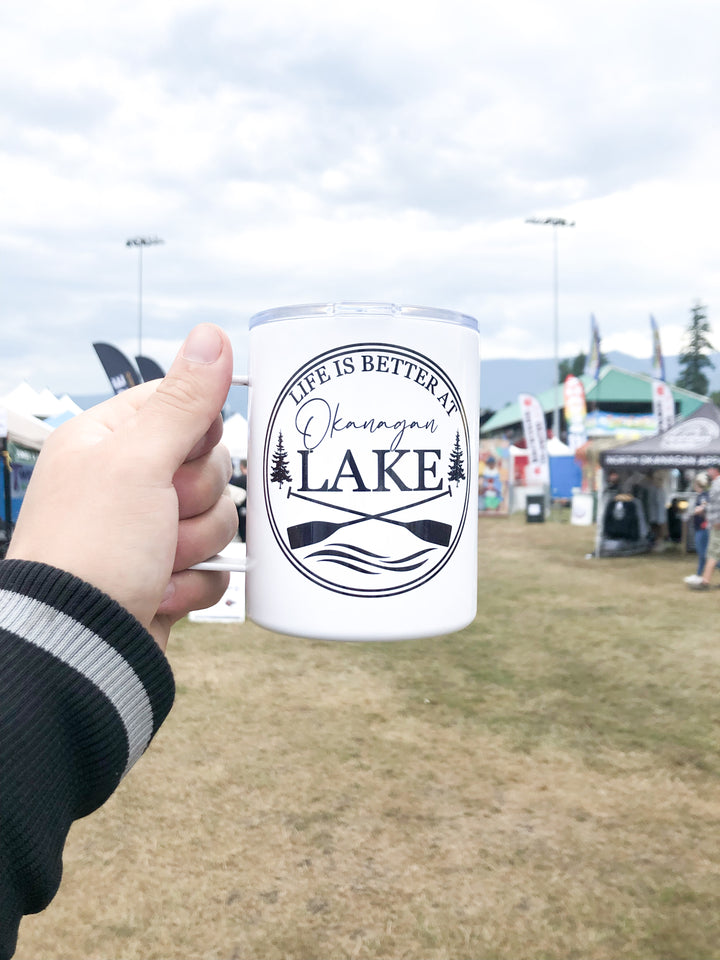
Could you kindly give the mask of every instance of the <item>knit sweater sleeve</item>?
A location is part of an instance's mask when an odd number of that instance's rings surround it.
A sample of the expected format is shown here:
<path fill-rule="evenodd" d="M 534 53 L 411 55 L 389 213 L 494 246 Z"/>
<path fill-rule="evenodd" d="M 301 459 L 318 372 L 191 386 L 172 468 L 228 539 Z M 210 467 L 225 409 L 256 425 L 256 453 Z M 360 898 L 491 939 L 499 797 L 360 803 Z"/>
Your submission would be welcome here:
<path fill-rule="evenodd" d="M 149 633 L 121 606 L 99 590 L 65 572 L 34 562 L 6 560 L 0 562 L 0 960 L 13 956 L 21 915 L 41 911 L 56 893 L 62 873 L 62 851 L 72 821 L 91 813 L 110 796 L 124 775 L 144 751 L 171 708 L 175 689 L 169 664 Z"/>

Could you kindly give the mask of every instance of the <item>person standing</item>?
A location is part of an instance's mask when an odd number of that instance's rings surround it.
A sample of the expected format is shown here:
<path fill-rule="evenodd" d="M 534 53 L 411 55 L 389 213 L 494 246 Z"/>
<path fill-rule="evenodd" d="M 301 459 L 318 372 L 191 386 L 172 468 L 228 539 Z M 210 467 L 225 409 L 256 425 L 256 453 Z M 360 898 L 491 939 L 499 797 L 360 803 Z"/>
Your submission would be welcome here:
<path fill-rule="evenodd" d="M 232 477 L 230 481 L 231 491 L 231 497 L 236 506 L 238 518 L 238 531 L 237 535 L 242 542 L 246 542 L 247 495 L 247 460 L 240 460 L 240 474 Z"/>
<path fill-rule="evenodd" d="M 709 531 L 706 513 L 708 497 L 709 480 L 706 473 L 700 472 L 694 479 L 695 498 L 691 515 L 694 542 L 697 558 L 697 569 L 695 573 L 684 578 L 684 582 L 689 585 L 701 581 L 704 570 L 706 559 L 709 536 Z"/>
<path fill-rule="evenodd" d="M 690 589 L 705 590 L 709 588 L 713 572 L 720 558 L 720 468 L 717 464 L 706 469 L 710 485 L 706 507 L 706 518 L 709 534 L 705 565 L 702 574 L 699 579 L 687 584 Z"/>

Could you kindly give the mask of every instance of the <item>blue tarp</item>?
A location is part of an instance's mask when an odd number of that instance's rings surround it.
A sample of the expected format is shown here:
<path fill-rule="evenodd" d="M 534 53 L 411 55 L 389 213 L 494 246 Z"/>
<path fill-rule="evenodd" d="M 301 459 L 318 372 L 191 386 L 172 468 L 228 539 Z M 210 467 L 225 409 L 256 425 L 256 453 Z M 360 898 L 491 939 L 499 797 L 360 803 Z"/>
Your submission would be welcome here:
<path fill-rule="evenodd" d="M 580 488 L 582 480 L 582 468 L 573 455 L 565 456 L 549 456 L 551 499 L 571 499 L 573 488 Z"/>

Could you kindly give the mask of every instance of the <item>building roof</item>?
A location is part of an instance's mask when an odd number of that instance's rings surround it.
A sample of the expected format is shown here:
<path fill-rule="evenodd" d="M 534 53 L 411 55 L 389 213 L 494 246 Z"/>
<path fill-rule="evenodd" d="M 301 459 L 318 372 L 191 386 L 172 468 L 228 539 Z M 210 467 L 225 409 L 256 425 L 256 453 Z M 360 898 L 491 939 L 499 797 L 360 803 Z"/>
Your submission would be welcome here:
<path fill-rule="evenodd" d="M 652 410 L 652 388 L 653 378 L 649 375 L 627 371 L 608 363 L 601 369 L 597 381 L 590 375 L 583 375 L 578 378 L 582 383 L 585 390 L 586 402 L 602 409 L 603 404 L 647 404 Z M 510 427 L 520 427 L 522 420 L 518 401 L 508 405 L 488 419 L 481 428 L 481 435 L 489 435 Z M 669 384 L 674 399 L 679 408 L 679 416 L 686 416 L 706 402 L 709 398 Z M 544 412 L 552 413 L 557 402 L 562 412 L 563 406 L 563 386 L 560 382 L 556 388 L 552 387 L 537 396 Z"/>

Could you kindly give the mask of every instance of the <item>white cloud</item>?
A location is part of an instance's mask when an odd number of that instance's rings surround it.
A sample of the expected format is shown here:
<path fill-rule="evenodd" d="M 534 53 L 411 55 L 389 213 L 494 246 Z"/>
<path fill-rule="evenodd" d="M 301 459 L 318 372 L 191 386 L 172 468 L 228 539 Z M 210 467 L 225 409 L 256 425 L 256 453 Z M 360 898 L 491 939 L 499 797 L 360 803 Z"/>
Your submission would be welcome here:
<path fill-rule="evenodd" d="M 465 0 L 341 2 L 278 0 L 264 6 L 244 0 L 160 0 L 154 3 L 31 0 L 0 12 L 5 51 L 0 66 L 0 271 L 4 363 L 0 393 L 22 377 L 59 391 L 100 392 L 105 382 L 90 345 L 96 339 L 132 344 L 136 327 L 137 260 L 124 241 L 137 234 L 160 235 L 166 245 L 145 252 L 143 325 L 156 351 L 172 354 L 195 319 L 215 319 L 228 327 L 242 351 L 249 314 L 282 302 L 369 297 L 457 308 L 479 317 L 484 356 L 549 356 L 552 348 L 553 231 L 525 224 L 527 216 L 561 215 L 577 223 L 559 234 L 560 349 L 564 356 L 587 348 L 590 313 L 597 315 L 605 348 L 649 355 L 648 314 L 657 316 L 666 352 L 675 352 L 694 300 L 706 302 L 712 324 L 720 306 L 720 278 L 714 250 L 720 195 L 716 125 L 720 69 L 715 47 L 720 13 L 710 1 L 608 3 L 597 9 L 563 0 L 510 2 L 494 6 Z"/>

